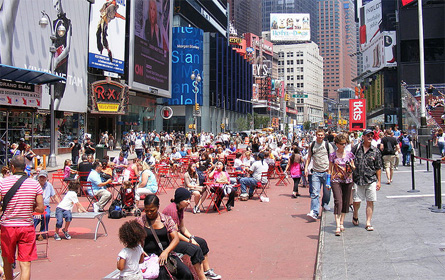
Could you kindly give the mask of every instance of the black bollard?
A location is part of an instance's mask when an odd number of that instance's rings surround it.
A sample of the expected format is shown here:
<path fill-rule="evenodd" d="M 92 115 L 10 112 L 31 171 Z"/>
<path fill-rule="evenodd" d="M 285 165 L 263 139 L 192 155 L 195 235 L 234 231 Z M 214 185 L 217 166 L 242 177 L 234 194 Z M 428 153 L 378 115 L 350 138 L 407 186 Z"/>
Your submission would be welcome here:
<path fill-rule="evenodd" d="M 429 145 L 427 142 L 426 149 L 426 158 L 429 159 L 430 159 L 430 152 Z M 429 169 L 429 161 L 426 161 L 427 172 L 431 171 Z"/>
<path fill-rule="evenodd" d="M 415 187 L 415 175 L 414 158 L 414 153 L 415 152 L 411 151 L 411 169 L 412 185 L 412 189 L 406 192 L 414 193 L 415 192 L 419 192 L 419 190 L 416 190 Z"/>
<path fill-rule="evenodd" d="M 435 160 L 437 161 L 433 161 L 432 165 L 433 165 L 434 176 L 434 180 L 435 200 L 435 207 L 430 211 L 437 213 L 445 213 L 445 209 L 443 209 L 442 204 L 441 183 L 441 160 Z"/>
<path fill-rule="evenodd" d="M 419 164 L 422 164 L 421 155 L 421 146 L 420 142 L 417 142 L 418 149 L 419 153 Z"/>

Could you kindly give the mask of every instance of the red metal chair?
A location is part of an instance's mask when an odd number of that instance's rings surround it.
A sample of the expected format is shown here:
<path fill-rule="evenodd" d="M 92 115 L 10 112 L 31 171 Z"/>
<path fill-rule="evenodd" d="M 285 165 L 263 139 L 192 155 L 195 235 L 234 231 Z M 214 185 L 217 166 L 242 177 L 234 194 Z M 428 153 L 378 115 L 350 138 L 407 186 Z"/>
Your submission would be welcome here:
<path fill-rule="evenodd" d="M 36 247 L 43 247 L 43 250 L 37 250 L 37 254 L 39 259 L 47 259 L 49 260 L 48 252 L 49 248 L 49 232 L 47 227 L 45 231 L 37 231 L 36 229 L 36 235 L 40 237 L 36 239 Z M 45 210 L 43 213 L 39 213 L 35 212 L 32 214 L 34 219 L 42 219 L 41 223 L 47 224 L 46 223 L 46 216 L 47 212 Z"/>
<path fill-rule="evenodd" d="M 267 172 L 263 172 L 261 176 L 261 178 L 260 182 L 258 182 L 256 187 L 254 191 L 254 195 L 257 194 L 259 198 L 260 197 L 264 194 L 267 197 L 266 189 L 269 187 L 270 180 L 269 173 Z M 266 183 L 261 183 L 264 181 L 266 181 Z"/>
<path fill-rule="evenodd" d="M 164 193 L 167 193 L 165 188 L 169 185 L 173 188 L 174 188 L 172 181 L 172 179 L 173 179 L 170 173 L 170 167 L 165 165 L 161 165 L 158 170 L 156 174 L 157 175 L 158 187 L 158 192 L 157 190 L 158 195 L 161 191 L 164 191 Z"/>
<path fill-rule="evenodd" d="M 210 209 L 212 209 L 212 204 L 220 215 L 223 210 L 228 211 L 226 206 L 223 200 L 224 196 L 224 190 L 222 189 L 223 185 L 220 184 L 213 181 L 208 181 L 203 183 L 209 188 L 210 192 L 209 199 L 210 197 L 210 203 L 206 211 L 207 214 Z M 216 202 L 221 199 L 221 205 L 224 207 L 221 211 L 218 206 L 217 208 L 216 206 Z"/>
<path fill-rule="evenodd" d="M 289 184 L 288 180 L 286 176 L 286 173 L 284 173 L 281 167 L 280 162 L 277 161 L 275 165 L 275 172 L 278 177 L 278 182 L 276 183 L 277 187 L 279 185 L 283 185 L 287 186 Z"/>
<path fill-rule="evenodd" d="M 67 182 L 64 181 L 64 174 L 58 173 L 53 173 L 51 179 L 51 183 L 53 186 L 57 196 L 58 196 L 59 199 L 63 198 L 61 197 L 67 190 Z"/>
<path fill-rule="evenodd" d="M 86 208 L 88 212 L 89 210 L 89 209 L 93 204 L 94 203 L 99 201 L 99 200 L 94 194 L 93 188 L 92 187 L 91 182 L 85 181 L 87 182 L 80 182 L 83 194 L 84 194 L 87 199 L 89 203 L 88 207 Z"/>

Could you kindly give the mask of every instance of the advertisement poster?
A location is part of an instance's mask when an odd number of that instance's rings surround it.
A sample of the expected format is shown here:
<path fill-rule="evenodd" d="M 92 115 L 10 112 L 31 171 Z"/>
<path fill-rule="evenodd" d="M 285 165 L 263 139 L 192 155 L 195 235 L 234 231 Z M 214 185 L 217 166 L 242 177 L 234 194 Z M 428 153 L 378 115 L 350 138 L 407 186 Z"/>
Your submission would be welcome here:
<path fill-rule="evenodd" d="M 195 92 L 198 100 L 196 102 L 202 105 L 202 94 L 203 46 L 203 30 L 190 27 L 175 27 L 172 31 L 173 38 L 172 51 L 172 97 L 168 101 L 169 105 L 187 105 L 195 103 Z M 201 81 L 199 84 L 196 80 L 197 75 L 201 75 Z M 190 78 L 193 72 L 195 75 L 195 82 Z"/>
<path fill-rule="evenodd" d="M 0 81 L 0 105 L 19 106 L 24 107 L 28 107 L 41 108 L 42 86 L 38 85 L 19 83 L 1 80 Z"/>
<path fill-rule="evenodd" d="M 124 70 L 125 46 L 126 4 L 126 0 L 96 0 L 94 4 L 91 5 L 89 33 L 89 52 L 88 57 L 89 67 L 96 68 L 123 74 Z"/>
<path fill-rule="evenodd" d="M 132 1 L 130 29 L 129 71 L 129 87 L 161 97 L 170 98 L 171 56 L 171 30 L 170 21 L 172 13 L 172 4 L 171 0 L 137 0 Z"/>
<path fill-rule="evenodd" d="M 364 99 L 350 99 L 349 102 L 349 130 L 351 131 L 362 130 L 366 128 L 366 100 Z"/>
<path fill-rule="evenodd" d="M 397 67 L 396 56 L 396 31 L 384 31 L 369 45 L 367 49 L 363 51 L 363 72 L 367 71 L 371 72 L 375 72 L 385 67 Z"/>
<path fill-rule="evenodd" d="M 47 0 L 21 1 L 5 0 L 0 2 L 0 63 L 17 67 L 51 73 L 66 78 L 66 82 L 55 83 L 55 109 L 60 111 L 79 112 L 86 112 L 88 95 L 87 82 L 87 60 L 89 5 L 88 1 Z M 43 85 L 42 90 L 41 109 L 49 109 L 49 86 Z M 50 53 L 50 47 L 55 53 Z M 39 25 L 39 22 L 48 24 Z M 54 36 L 54 42 L 50 36 Z M 54 32 L 58 30 L 63 32 Z"/>
<path fill-rule="evenodd" d="M 361 8 L 360 13 L 360 22 L 361 24 L 359 28 L 360 50 L 362 51 L 366 49 L 372 42 L 378 38 L 382 30 L 382 11 L 381 0 L 375 0 L 368 3 Z"/>
<path fill-rule="evenodd" d="M 286 14 L 270 13 L 270 29 L 271 41 L 310 41 L 310 14 L 301 14 L 303 13 Z"/>

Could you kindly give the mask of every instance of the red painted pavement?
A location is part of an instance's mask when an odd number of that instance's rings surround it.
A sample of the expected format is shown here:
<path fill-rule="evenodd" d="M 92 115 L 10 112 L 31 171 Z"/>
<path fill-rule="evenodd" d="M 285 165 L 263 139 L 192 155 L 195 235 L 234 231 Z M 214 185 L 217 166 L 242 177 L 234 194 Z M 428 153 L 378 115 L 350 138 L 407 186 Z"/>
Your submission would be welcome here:
<path fill-rule="evenodd" d="M 236 201 L 235 206 L 231 212 L 224 212 L 220 215 L 212 211 L 208 213 L 192 214 L 189 209 L 185 216 L 186 226 L 192 234 L 205 238 L 209 244 L 210 250 L 209 256 L 211 267 L 225 279 L 313 279 L 317 251 L 319 228 L 319 222 L 312 222 L 305 216 L 309 210 L 310 200 L 307 187 L 299 190 L 304 195 L 297 199 L 291 199 L 292 184 L 286 186 L 272 186 L 268 191 L 270 202 L 260 202 L 258 198 L 247 201 Z M 121 224 L 132 217 L 127 217 L 119 220 L 103 219 L 108 231 L 108 236 L 103 235 L 103 229 L 99 227 L 99 233 L 97 241 L 93 240 L 96 220 L 73 220 L 70 232 L 72 236 L 71 240 L 63 239 L 62 233 L 62 241 L 56 241 L 52 238 L 55 224 L 54 218 L 50 223 L 49 260 L 39 260 L 32 263 L 32 279 L 101 279 L 116 268 L 116 256 L 122 247 L 117 236 L 118 229 Z M 174 191 L 169 189 L 167 194 L 160 194 L 161 210 L 169 203 Z M 86 204 L 85 198 L 80 198 L 82 203 Z"/>

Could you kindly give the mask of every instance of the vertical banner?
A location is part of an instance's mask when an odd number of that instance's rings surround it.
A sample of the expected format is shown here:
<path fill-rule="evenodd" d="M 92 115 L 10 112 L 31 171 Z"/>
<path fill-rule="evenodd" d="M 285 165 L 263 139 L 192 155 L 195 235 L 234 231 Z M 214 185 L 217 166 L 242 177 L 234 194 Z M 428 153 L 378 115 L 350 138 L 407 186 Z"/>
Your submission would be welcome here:
<path fill-rule="evenodd" d="M 349 130 L 351 131 L 362 130 L 366 128 L 366 100 L 364 99 L 350 99 L 349 102 Z"/>
<path fill-rule="evenodd" d="M 171 27 L 170 23 L 172 19 L 172 0 L 134 0 L 131 3 L 129 62 L 129 85 L 132 88 L 161 97 L 171 98 L 171 48 L 172 44 L 171 39 Z"/>
<path fill-rule="evenodd" d="M 126 5 L 126 0 L 96 0 L 95 3 L 91 5 L 89 33 L 89 53 L 88 55 L 89 67 L 91 67 L 124 74 L 125 45 Z"/>
<path fill-rule="evenodd" d="M 198 104 L 202 105 L 202 80 L 204 77 L 202 76 L 203 66 L 203 30 L 191 27 L 175 27 L 172 31 L 173 36 L 172 53 L 172 97 L 168 101 L 168 105 L 186 105 L 198 103 Z M 195 80 L 190 79 L 193 72 L 195 76 Z M 197 81 L 198 74 L 201 78 L 201 82 Z M 197 100 L 194 99 L 196 94 Z"/>

